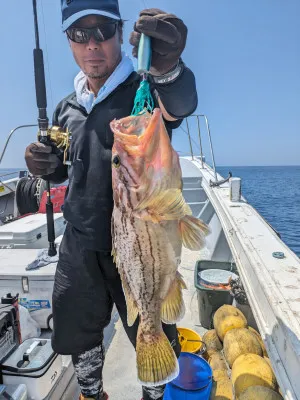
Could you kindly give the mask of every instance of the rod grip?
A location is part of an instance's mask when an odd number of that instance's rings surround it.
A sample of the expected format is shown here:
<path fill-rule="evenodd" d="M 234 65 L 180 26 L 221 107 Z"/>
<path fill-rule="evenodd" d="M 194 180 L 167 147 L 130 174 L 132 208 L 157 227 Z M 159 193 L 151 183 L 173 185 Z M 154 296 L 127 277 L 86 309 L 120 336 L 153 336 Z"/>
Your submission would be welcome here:
<path fill-rule="evenodd" d="M 53 205 L 50 198 L 49 199 L 50 193 L 51 192 L 47 192 L 47 195 L 48 199 L 46 205 L 47 228 L 49 246 L 48 253 L 49 256 L 53 256 L 56 255 L 55 240 L 55 231 L 54 222 Z"/>
<path fill-rule="evenodd" d="M 34 58 L 34 72 L 35 76 L 36 96 L 37 104 L 38 108 L 46 109 L 47 107 L 46 87 L 45 82 L 44 64 L 43 57 L 43 53 L 41 49 L 35 49 L 33 50 Z"/>
<path fill-rule="evenodd" d="M 53 205 L 51 201 L 51 203 L 47 202 L 46 205 L 46 211 L 47 221 L 49 225 L 48 232 L 48 238 L 49 242 L 51 242 L 55 241 L 54 221 L 53 212 Z M 47 196 L 49 196 L 49 195 L 47 192 Z"/>

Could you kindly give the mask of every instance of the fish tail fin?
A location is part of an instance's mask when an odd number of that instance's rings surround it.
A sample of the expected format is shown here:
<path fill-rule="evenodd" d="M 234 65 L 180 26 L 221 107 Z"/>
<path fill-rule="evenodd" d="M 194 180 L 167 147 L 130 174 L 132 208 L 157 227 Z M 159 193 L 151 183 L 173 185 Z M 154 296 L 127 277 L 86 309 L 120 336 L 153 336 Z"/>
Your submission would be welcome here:
<path fill-rule="evenodd" d="M 181 234 L 183 245 L 187 248 L 191 250 L 199 250 L 204 247 L 205 243 L 205 236 L 210 233 L 209 227 L 205 223 L 199 219 L 189 215 L 187 215 L 179 221 L 179 229 Z"/>
<path fill-rule="evenodd" d="M 186 285 L 183 279 L 181 273 L 177 272 L 176 276 L 162 305 L 161 318 L 164 323 L 171 324 L 175 323 L 181 319 L 182 319 L 185 313 L 185 307 L 182 293 L 182 289 L 187 289 Z"/>
<path fill-rule="evenodd" d="M 138 379 L 141 384 L 145 386 L 156 386 L 163 385 L 171 381 L 177 377 L 179 373 L 179 366 L 177 358 L 173 349 L 165 334 L 162 330 L 154 334 L 144 333 L 143 327 L 143 323 L 141 322 L 138 329 L 136 350 L 137 356 L 137 361 Z"/>

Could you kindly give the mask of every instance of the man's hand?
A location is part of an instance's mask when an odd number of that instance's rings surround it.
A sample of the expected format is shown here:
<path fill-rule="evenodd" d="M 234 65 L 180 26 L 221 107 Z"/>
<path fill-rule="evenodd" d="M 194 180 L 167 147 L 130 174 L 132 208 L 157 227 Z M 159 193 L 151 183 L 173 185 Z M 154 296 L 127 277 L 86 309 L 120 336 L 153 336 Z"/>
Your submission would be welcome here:
<path fill-rule="evenodd" d="M 39 142 L 35 142 L 30 144 L 26 149 L 25 156 L 25 160 L 28 168 L 31 174 L 38 177 L 45 175 L 48 175 L 53 173 L 57 167 L 59 165 L 60 161 L 57 155 L 53 154 L 51 146 L 47 146 Z"/>
<path fill-rule="evenodd" d="M 158 9 L 153 8 L 151 9 L 147 9 L 142 11 L 138 20 L 135 24 L 134 29 L 130 37 L 130 42 L 134 47 L 132 52 L 134 57 L 137 57 L 138 53 L 138 49 L 141 33 L 147 35 L 152 38 L 152 59 L 150 73 L 154 75 L 163 75 L 175 67 L 186 45 L 187 32 L 187 28 L 183 21 L 174 15 L 166 13 Z"/>

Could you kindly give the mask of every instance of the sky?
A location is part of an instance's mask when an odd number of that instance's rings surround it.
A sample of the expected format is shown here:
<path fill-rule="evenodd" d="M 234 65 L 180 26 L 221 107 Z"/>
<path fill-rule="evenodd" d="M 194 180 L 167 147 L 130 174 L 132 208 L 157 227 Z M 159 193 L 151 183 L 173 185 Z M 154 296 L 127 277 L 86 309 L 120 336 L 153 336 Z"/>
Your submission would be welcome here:
<path fill-rule="evenodd" d="M 266 165 L 300 165 L 300 0 L 120 0 L 121 16 L 126 20 L 124 36 L 124 51 L 131 56 L 131 47 L 128 42 L 129 34 L 140 11 L 146 7 L 157 7 L 180 16 L 189 28 L 187 45 L 182 57 L 184 61 L 193 71 L 196 77 L 199 102 L 197 113 L 207 115 L 210 125 L 216 164 L 233 166 Z M 0 46 L 1 50 L 0 69 L 2 94 L 0 98 L 0 149 L 2 149 L 10 130 L 21 124 L 35 124 L 37 120 L 33 65 L 34 34 L 32 0 L 1 1 Z M 58 101 L 73 91 L 73 80 L 79 70 L 73 59 L 67 40 L 61 29 L 60 0 L 37 0 L 38 8 L 41 46 L 44 52 L 49 120 Z M 11 141 L 0 168 L 25 167 L 24 152 L 27 145 L 36 139 L 36 129 L 19 130 Z M 173 146 L 184 154 L 190 151 L 185 122 L 174 133 Z M 195 121 L 189 119 L 192 133 L 194 153 L 199 154 L 198 137 Z M 211 158 L 204 125 L 201 121 L 204 152 L 209 162 Z"/>

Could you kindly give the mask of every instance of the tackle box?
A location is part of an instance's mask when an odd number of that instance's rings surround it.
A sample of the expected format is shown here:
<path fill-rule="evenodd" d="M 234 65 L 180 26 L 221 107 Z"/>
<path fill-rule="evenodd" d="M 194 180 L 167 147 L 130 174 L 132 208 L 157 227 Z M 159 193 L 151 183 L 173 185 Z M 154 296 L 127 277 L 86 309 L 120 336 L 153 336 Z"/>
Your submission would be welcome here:
<path fill-rule="evenodd" d="M 40 339 L 32 338 L 24 341 L 1 366 L 2 377 L 4 385 L 26 384 L 29 400 L 43 400 L 47 397 L 58 380 L 63 370 L 62 356 L 55 353 L 52 348 L 50 339 Z"/>

